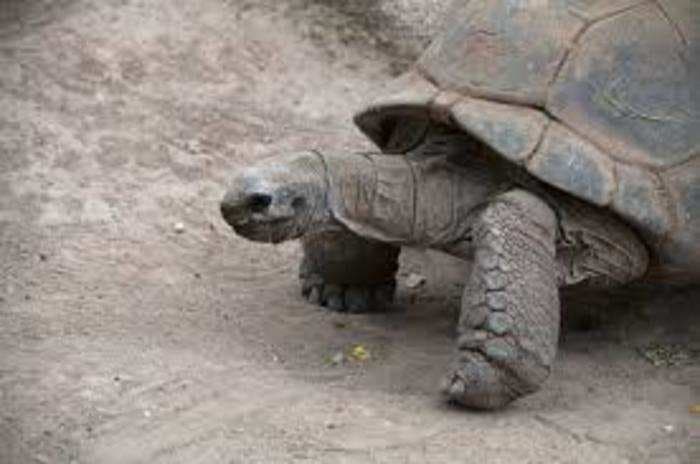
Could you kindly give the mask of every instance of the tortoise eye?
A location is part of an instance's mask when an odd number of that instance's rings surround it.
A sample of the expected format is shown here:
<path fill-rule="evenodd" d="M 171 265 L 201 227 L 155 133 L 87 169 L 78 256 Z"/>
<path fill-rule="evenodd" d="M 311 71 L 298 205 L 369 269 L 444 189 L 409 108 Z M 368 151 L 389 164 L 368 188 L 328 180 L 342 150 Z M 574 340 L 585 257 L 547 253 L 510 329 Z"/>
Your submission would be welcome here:
<path fill-rule="evenodd" d="M 292 201 L 291 205 L 294 210 L 298 210 L 303 209 L 306 205 L 306 199 L 302 197 L 295 197 Z"/>

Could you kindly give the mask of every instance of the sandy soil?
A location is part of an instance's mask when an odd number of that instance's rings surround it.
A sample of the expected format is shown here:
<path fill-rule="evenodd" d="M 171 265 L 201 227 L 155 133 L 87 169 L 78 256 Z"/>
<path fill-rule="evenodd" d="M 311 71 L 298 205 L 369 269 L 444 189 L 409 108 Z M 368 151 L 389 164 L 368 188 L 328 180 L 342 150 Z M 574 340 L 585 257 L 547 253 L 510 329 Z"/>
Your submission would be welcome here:
<path fill-rule="evenodd" d="M 450 358 L 453 318 L 466 264 L 414 250 L 404 254 L 401 275 L 421 271 L 429 280 L 420 290 L 401 285 L 397 302 L 385 313 L 351 316 L 331 314 L 302 302 L 296 283 L 298 245 L 256 246 L 231 235 L 217 212 L 231 170 L 261 157 L 297 148 L 370 148 L 349 121 L 372 87 L 402 70 L 431 29 L 421 22 L 415 30 L 395 18 L 421 18 L 414 10 L 376 9 L 367 18 L 337 7 L 341 2 L 302 1 L 164 0 L 79 1 L 1 0 L 0 11 L 0 463 L 264 463 L 290 462 L 682 463 L 700 462 L 700 418 L 688 409 L 700 400 L 700 293 L 675 291 L 628 299 L 626 305 L 612 305 L 607 297 L 570 304 L 557 367 L 543 390 L 501 412 L 485 414 L 450 408 L 440 401 L 435 387 Z M 639 354 L 655 343 L 677 354 L 678 364 L 655 366 Z M 368 360 L 332 363 L 358 344 L 370 351 Z M 416 2 L 396 0 L 396 6 L 414 7 Z"/>

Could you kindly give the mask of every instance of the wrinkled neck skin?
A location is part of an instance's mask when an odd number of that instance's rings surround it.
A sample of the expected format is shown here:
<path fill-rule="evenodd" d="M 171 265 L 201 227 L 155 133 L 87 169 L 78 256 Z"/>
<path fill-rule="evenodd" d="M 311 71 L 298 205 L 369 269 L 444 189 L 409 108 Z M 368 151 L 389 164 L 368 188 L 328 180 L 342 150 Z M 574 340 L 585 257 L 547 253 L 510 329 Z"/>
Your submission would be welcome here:
<path fill-rule="evenodd" d="M 449 161 L 446 156 L 436 156 L 420 161 L 413 161 L 405 156 L 379 155 L 322 155 L 326 166 L 328 183 L 327 202 L 332 217 L 358 235 L 401 246 L 417 246 L 438 249 L 468 259 L 472 253 L 470 233 L 475 214 L 481 209 L 491 195 L 497 192 L 502 179 L 481 159 L 468 160 L 458 165 Z"/>

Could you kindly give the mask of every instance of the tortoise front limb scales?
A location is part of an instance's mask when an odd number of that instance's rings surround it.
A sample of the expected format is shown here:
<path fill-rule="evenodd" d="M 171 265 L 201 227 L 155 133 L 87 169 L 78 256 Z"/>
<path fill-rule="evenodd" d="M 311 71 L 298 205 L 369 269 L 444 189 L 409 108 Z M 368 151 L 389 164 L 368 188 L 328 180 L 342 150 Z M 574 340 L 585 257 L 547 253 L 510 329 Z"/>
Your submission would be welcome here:
<path fill-rule="evenodd" d="M 456 364 L 446 380 L 443 389 L 449 399 L 473 408 L 488 409 L 501 407 L 517 398 L 537 390 L 548 376 L 555 356 L 558 338 L 560 314 L 558 294 L 558 278 L 555 252 L 557 224 L 554 212 L 542 201 L 528 192 L 517 190 L 502 195 L 489 204 L 478 217 L 473 228 L 473 242 L 475 249 L 475 262 L 464 292 L 458 330 Z"/>
<path fill-rule="evenodd" d="M 490 201 L 473 223 L 470 243 L 474 250 L 474 264 L 464 292 L 458 330 L 456 364 L 445 381 L 443 390 L 449 399 L 470 407 L 482 409 L 499 408 L 520 397 L 536 391 L 548 376 L 556 353 L 560 322 L 559 287 L 572 284 L 587 284 L 599 287 L 620 285 L 638 278 L 647 270 L 648 255 L 645 247 L 628 227 L 605 212 L 559 198 L 556 211 L 532 192 L 521 190 L 512 190 Z"/>
<path fill-rule="evenodd" d="M 392 301 L 396 285 L 395 274 L 398 268 L 398 257 L 400 248 L 375 241 L 367 240 L 346 231 L 338 230 L 309 235 L 302 239 L 304 253 L 299 272 L 302 293 L 311 303 L 321 305 L 330 310 L 355 313 L 384 308 Z"/>

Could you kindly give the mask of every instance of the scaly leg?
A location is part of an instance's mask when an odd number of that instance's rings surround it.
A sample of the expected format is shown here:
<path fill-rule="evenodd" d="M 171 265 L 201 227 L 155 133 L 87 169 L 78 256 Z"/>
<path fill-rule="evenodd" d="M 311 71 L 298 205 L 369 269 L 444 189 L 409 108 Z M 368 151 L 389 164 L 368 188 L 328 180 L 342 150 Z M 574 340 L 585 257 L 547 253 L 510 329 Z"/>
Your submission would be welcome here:
<path fill-rule="evenodd" d="M 400 248 L 375 241 L 368 240 L 346 231 L 337 231 L 317 234 L 304 237 L 303 242 L 304 256 L 300 268 L 300 278 L 302 285 L 302 294 L 311 302 L 335 311 L 358 312 L 379 309 L 392 301 L 396 285 L 395 277 L 398 267 L 398 258 Z"/>
<path fill-rule="evenodd" d="M 474 267 L 465 289 L 458 329 L 456 364 L 444 384 L 443 391 L 450 400 L 478 409 L 491 409 L 501 407 L 522 396 L 536 391 L 548 376 L 556 353 L 559 330 L 560 312 L 558 292 L 558 269 L 556 263 L 556 216 L 547 204 L 529 192 L 514 190 L 498 196 L 481 212 L 472 230 L 472 240 L 475 251 Z"/>

